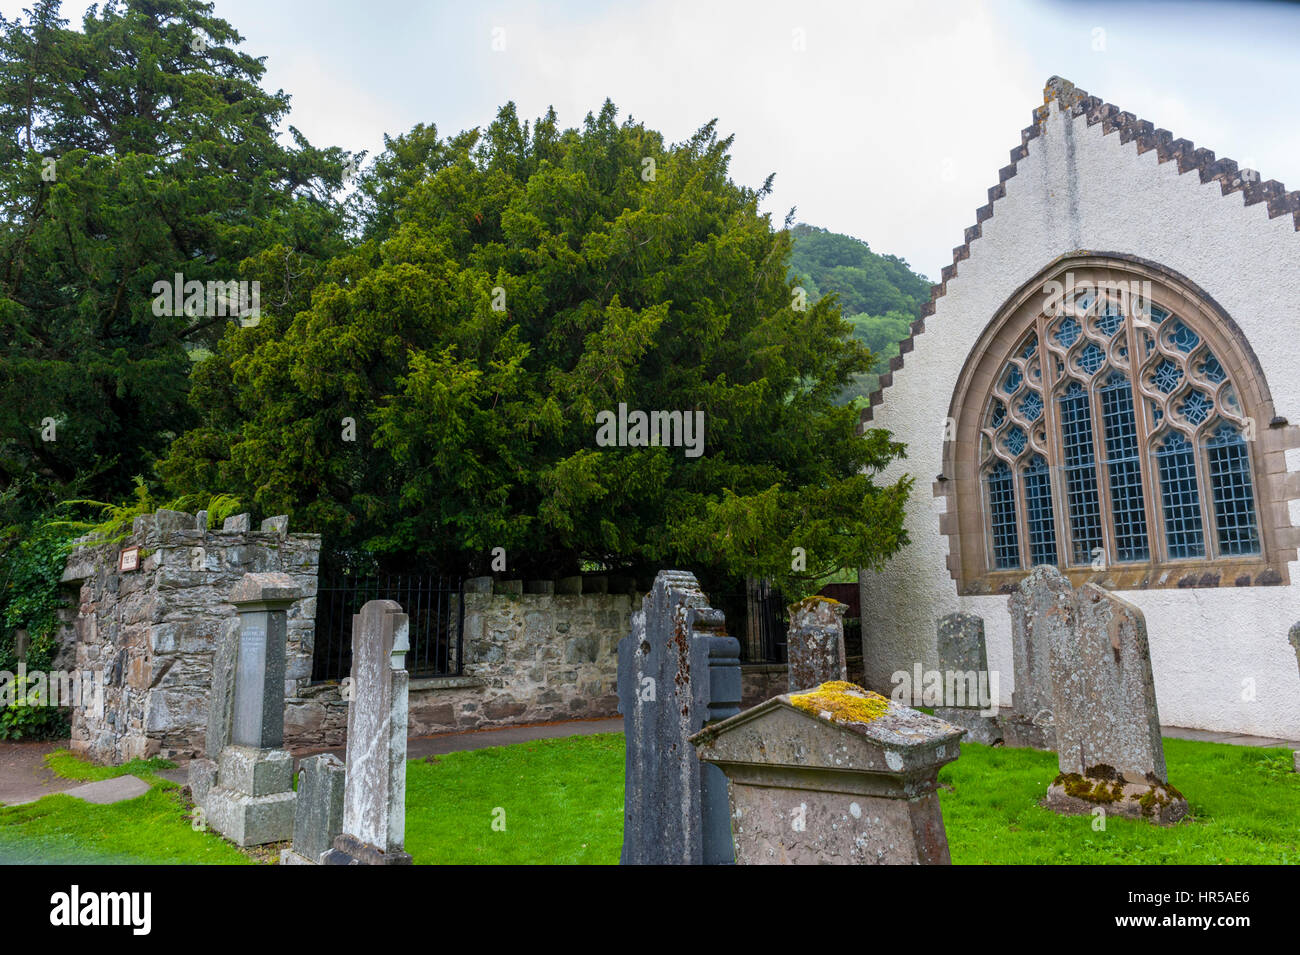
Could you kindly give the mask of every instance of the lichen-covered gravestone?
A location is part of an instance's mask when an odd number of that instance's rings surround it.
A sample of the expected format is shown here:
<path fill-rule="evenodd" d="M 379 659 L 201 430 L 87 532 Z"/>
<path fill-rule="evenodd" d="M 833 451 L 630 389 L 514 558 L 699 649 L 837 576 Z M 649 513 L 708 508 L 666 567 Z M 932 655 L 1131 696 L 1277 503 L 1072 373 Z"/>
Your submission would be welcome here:
<path fill-rule="evenodd" d="M 701 765 L 688 738 L 704 725 L 740 711 L 741 683 L 738 640 L 725 634 L 724 614 L 710 607 L 694 576 L 684 571 L 661 571 L 638 611 L 633 614 L 630 633 L 618 645 L 618 697 L 625 724 L 625 816 L 621 864 L 727 864 L 733 860 L 725 778 L 716 767 Z"/>
<path fill-rule="evenodd" d="M 1083 585 L 1050 621 L 1050 661 L 1059 774 L 1049 789 L 1045 805 L 1060 813 L 1093 813 L 1099 805 L 1108 813 L 1148 819 L 1163 824 L 1176 822 L 1187 814 L 1186 800 L 1168 783 L 1145 623 L 1142 613 L 1133 605 L 1092 584 Z"/>
<path fill-rule="evenodd" d="M 1014 683 L 1012 698 L 1012 712 L 1003 716 L 1001 721 L 1006 745 L 1051 750 L 1054 744 L 1051 679 L 1049 669 L 1049 644 L 1042 631 L 1060 611 L 1060 606 L 1073 600 L 1073 591 L 1068 580 L 1054 567 L 1041 565 L 1032 569 L 1010 596 L 1008 602 L 1011 619 Z"/>
<path fill-rule="evenodd" d="M 292 849 L 284 849 L 281 854 L 281 864 L 320 864 L 324 855 L 332 848 L 334 839 L 342 832 L 345 782 L 345 765 L 330 753 L 303 758 L 299 766 L 297 798 Z"/>
<path fill-rule="evenodd" d="M 409 676 L 405 668 L 405 656 L 409 649 L 408 617 L 394 600 L 371 600 L 353 618 L 352 661 L 352 696 L 348 712 L 347 759 L 342 833 L 335 837 L 333 847 L 322 859 L 326 865 L 406 865 L 412 862 L 404 847 L 407 733 L 409 717 Z"/>
<path fill-rule="evenodd" d="M 938 768 L 958 758 L 963 729 L 848 683 L 835 681 L 802 693 L 781 695 L 705 729 L 691 738 L 702 760 L 721 768 L 728 777 L 737 864 L 949 864 L 950 857 L 937 789 Z"/>
<path fill-rule="evenodd" d="M 229 717 L 228 741 L 218 754 L 216 780 L 199 804 L 209 826 L 243 847 L 290 839 L 293 829 L 295 793 L 292 787 L 292 757 L 283 747 L 284 701 L 288 608 L 303 595 L 293 579 L 285 573 L 250 573 L 241 578 L 229 597 L 240 619 L 233 671 L 233 688 L 213 687 L 213 712 L 221 724 L 210 727 L 209 745 L 225 737 L 224 720 Z M 218 652 L 220 668 L 228 665 L 229 648 L 224 641 Z"/>
<path fill-rule="evenodd" d="M 847 669 L 843 627 L 843 619 L 847 606 L 827 597 L 813 596 L 789 607 L 790 620 L 787 635 L 788 667 L 788 687 L 791 692 L 811 688 L 830 681 L 844 681 L 847 677 Z"/>
<path fill-rule="evenodd" d="M 988 671 L 983 617 L 965 613 L 950 613 L 937 621 L 937 648 L 943 680 L 943 702 L 934 709 L 934 716 L 967 730 L 966 739 L 991 746 L 1003 739 L 1003 731 L 994 713 L 999 700 L 993 698 L 995 684 Z"/>

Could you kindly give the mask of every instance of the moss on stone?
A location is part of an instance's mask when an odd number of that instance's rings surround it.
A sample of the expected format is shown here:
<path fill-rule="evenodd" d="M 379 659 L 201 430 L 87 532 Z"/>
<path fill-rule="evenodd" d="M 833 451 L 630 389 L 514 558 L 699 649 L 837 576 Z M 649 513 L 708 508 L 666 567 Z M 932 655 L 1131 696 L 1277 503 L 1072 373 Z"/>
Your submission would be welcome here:
<path fill-rule="evenodd" d="M 846 681 L 828 681 L 810 692 L 789 696 L 791 706 L 833 722 L 867 724 L 880 717 L 888 710 L 889 702 L 887 698 Z"/>

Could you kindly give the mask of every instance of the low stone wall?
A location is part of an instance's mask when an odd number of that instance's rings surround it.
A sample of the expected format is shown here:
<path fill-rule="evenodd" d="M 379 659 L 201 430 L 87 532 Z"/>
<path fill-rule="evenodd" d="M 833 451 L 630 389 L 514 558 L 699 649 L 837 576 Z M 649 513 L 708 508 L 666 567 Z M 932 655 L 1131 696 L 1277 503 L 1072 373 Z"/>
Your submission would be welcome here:
<path fill-rule="evenodd" d="M 287 520 L 273 517 L 252 532 L 247 514 L 227 519 L 221 531 L 208 531 L 206 515 L 164 510 L 136 519 L 132 534 L 118 546 L 76 549 L 70 557 L 63 576 L 64 584 L 76 592 L 75 655 L 77 670 L 105 673 L 104 710 L 73 708 L 71 749 L 104 764 L 155 755 L 190 756 L 203 753 L 213 650 L 219 632 L 234 619 L 234 608 L 226 600 L 236 582 L 247 572 L 281 571 L 291 575 L 306 595 L 289 610 L 286 692 L 294 694 L 310 680 L 320 540 L 319 535 L 286 535 Z M 140 569 L 124 573 L 117 570 L 120 551 L 132 545 L 141 547 Z"/>
<path fill-rule="evenodd" d="M 629 594 L 589 593 L 524 593 L 521 581 L 468 581 L 465 595 L 464 674 L 452 677 L 411 678 L 408 729 L 412 736 L 572 719 L 616 717 L 617 642 L 629 631 L 633 597 Z M 304 687 L 286 701 L 285 744 L 299 749 L 342 745 L 346 737 L 346 703 L 337 684 Z M 551 581 L 527 589 L 552 589 Z"/>

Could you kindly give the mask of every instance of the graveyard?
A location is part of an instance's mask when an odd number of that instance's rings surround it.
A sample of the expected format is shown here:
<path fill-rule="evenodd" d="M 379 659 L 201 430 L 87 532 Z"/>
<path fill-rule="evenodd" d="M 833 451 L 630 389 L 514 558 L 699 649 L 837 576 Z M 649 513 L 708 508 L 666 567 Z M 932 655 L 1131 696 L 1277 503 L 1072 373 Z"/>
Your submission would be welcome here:
<path fill-rule="evenodd" d="M 1033 915 L 1092 940 L 1094 923 L 1221 890 L 1233 905 L 1256 866 L 1300 866 L 1300 576 L 1300 199 L 1300 191 L 1145 118 L 1149 111 L 1288 170 L 1282 109 L 1257 90 L 1294 86 L 1300 9 L 1214 16 L 1199 44 L 1141 6 L 1109 5 L 1118 57 L 1076 4 L 818 5 L 666 5 L 503 4 L 479 15 L 449 2 L 358 13 L 217 0 L 111 0 L 66 17 L 61 0 L 39 0 L 0 31 L 0 708 L 0 865 L 25 866 L 11 906 L 53 904 L 52 927 L 117 928 L 114 883 L 145 873 L 140 899 L 193 938 L 195 886 L 238 929 L 251 879 L 270 879 L 279 908 L 310 911 L 310 931 L 379 933 L 383 919 L 469 914 L 390 892 L 424 886 L 430 871 L 353 884 L 323 913 L 310 867 L 591 866 L 699 868 L 739 887 L 735 866 L 919 866 L 922 880 L 873 878 L 871 910 L 884 927 L 928 930 L 940 903 L 988 912 L 1027 935 Z M 1235 70 L 1196 70 L 1210 48 Z"/>

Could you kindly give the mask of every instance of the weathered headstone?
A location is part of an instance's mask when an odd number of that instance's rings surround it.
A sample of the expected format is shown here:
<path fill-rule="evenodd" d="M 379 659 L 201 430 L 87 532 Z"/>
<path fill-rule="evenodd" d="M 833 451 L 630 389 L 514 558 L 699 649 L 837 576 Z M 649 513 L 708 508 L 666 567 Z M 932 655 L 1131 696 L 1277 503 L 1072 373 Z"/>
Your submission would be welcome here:
<path fill-rule="evenodd" d="M 957 612 L 941 617 L 937 623 L 937 647 L 943 682 L 943 704 L 935 707 L 934 716 L 967 730 L 967 740 L 989 745 L 1002 741 L 1004 733 L 995 715 L 998 701 L 995 697 L 997 685 L 988 670 L 983 618 L 977 615 Z"/>
<path fill-rule="evenodd" d="M 691 737 L 701 759 L 721 768 L 728 777 L 737 864 L 949 864 L 950 858 L 937 790 L 938 769 L 959 757 L 960 728 L 849 683 L 837 680 L 802 693 L 781 695 L 705 729 Z"/>
<path fill-rule="evenodd" d="M 325 864 L 403 865 L 412 863 L 404 848 L 404 837 L 409 676 L 405 668 L 405 655 L 409 649 L 408 615 L 392 600 L 371 600 L 353 618 L 352 661 L 352 698 L 348 709 L 347 761 L 342 832 L 334 838 L 333 847 L 324 857 Z"/>
<path fill-rule="evenodd" d="M 1186 800 L 1168 783 L 1145 622 L 1139 609 L 1093 584 L 1084 584 L 1048 623 L 1055 731 L 1060 774 L 1049 789 L 1045 805 L 1061 813 L 1091 813 L 1100 805 L 1105 811 L 1165 823 L 1176 822 L 1187 814 Z"/>
<path fill-rule="evenodd" d="M 240 621 L 237 615 L 225 621 L 217 638 L 213 653 L 204 757 L 191 759 L 188 768 L 188 779 L 194 804 L 202 807 L 217 778 L 217 759 L 230 740 L 235 672 L 238 654 Z"/>
<path fill-rule="evenodd" d="M 684 571 L 661 571 L 633 617 L 630 631 L 618 644 L 618 706 L 624 717 L 626 746 L 624 839 L 621 856 L 622 864 L 725 864 L 733 861 L 725 778 L 715 766 L 701 766 L 688 737 L 707 724 L 738 712 L 741 693 L 738 640 L 726 634 L 723 613 L 710 607 L 694 576 Z"/>
<path fill-rule="evenodd" d="M 283 850 L 280 864 L 320 864 L 323 855 L 332 848 L 334 840 L 342 831 L 345 782 L 345 765 L 330 753 L 303 759 L 299 765 L 297 799 L 292 848 Z"/>
<path fill-rule="evenodd" d="M 290 839 L 293 828 L 295 793 L 292 787 L 292 757 L 282 748 L 288 608 L 302 593 L 291 577 L 282 573 L 247 573 L 234 587 L 229 599 L 238 614 L 238 639 L 231 667 L 228 630 L 217 648 L 218 668 L 233 675 L 233 688 L 214 685 L 210 705 L 214 725 L 208 726 L 210 747 L 226 739 L 225 714 L 229 714 L 228 742 L 219 749 L 215 782 L 200 800 L 194 792 L 208 825 L 243 847 Z"/>
<path fill-rule="evenodd" d="M 818 686 L 826 682 L 847 680 L 847 666 L 843 627 L 843 620 L 847 607 L 843 604 L 827 597 L 813 596 L 789 607 L 789 624 L 787 632 L 788 688 L 792 692 Z"/>
<path fill-rule="evenodd" d="M 1049 670 L 1049 645 L 1041 631 L 1063 602 L 1070 602 L 1073 593 L 1070 583 L 1056 568 L 1046 565 L 1034 567 L 1011 594 L 1008 603 L 1011 619 L 1014 682 L 1012 712 L 1001 717 L 1006 745 L 1051 750 L 1054 745 L 1051 680 Z"/>

